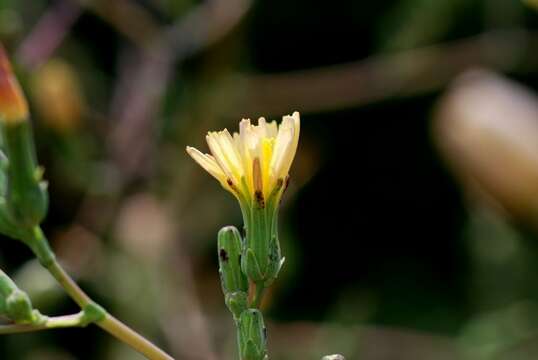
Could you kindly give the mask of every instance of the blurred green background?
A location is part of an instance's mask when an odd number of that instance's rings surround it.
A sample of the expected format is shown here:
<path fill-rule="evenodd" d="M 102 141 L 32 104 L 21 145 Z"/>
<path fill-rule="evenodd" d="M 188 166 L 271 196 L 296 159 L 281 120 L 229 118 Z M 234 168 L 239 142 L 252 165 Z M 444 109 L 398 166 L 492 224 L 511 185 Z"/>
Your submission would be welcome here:
<path fill-rule="evenodd" d="M 390 1 L 178 0 L 1 0 L 0 5 L 0 40 L 6 46 L 30 103 L 40 163 L 45 166 L 52 204 L 44 227 L 59 258 L 91 295 L 117 316 L 180 359 L 235 359 L 233 322 L 224 305 L 217 273 L 216 232 L 224 225 L 242 226 L 240 212 L 235 200 L 193 162 L 183 151 L 188 144 L 208 151 L 203 141 L 207 130 L 235 129 L 241 117 L 277 119 L 296 110 L 301 112 L 301 138 L 281 216 L 281 239 L 286 262 L 282 275 L 271 289 L 263 308 L 269 325 L 269 346 L 272 359 L 318 359 L 329 353 L 342 353 L 350 360 L 537 359 L 538 355 L 538 15 L 532 4 L 513 0 L 394 0 Z M 0 337 L 0 360 L 142 359 L 95 327 Z M 28 292 L 41 312 L 56 316 L 77 310 L 22 244 L 3 237 L 0 242 L 0 267 Z"/>

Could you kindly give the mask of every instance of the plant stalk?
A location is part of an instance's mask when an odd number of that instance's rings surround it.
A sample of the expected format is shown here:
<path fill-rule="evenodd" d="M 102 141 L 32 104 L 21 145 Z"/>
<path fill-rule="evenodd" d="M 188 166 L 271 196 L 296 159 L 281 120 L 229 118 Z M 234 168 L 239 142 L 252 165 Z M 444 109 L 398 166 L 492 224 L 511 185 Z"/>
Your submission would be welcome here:
<path fill-rule="evenodd" d="M 150 360 L 173 360 L 173 358 L 148 340 L 111 315 L 94 302 L 78 285 L 63 268 L 55 258 L 45 266 L 51 274 L 78 305 L 83 310 L 91 307 L 104 312 L 103 316 L 94 323 L 113 336 L 145 356 Z M 42 241 L 46 241 L 46 239 L 41 231 L 36 231 L 33 233 L 42 238 L 35 240 Z"/>

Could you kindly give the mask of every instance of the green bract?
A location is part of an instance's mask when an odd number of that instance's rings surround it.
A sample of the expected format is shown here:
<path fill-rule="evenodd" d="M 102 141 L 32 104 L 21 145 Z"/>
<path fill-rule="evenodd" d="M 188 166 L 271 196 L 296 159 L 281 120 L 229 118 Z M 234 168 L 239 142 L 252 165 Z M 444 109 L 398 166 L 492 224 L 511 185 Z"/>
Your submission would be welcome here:
<path fill-rule="evenodd" d="M 266 345 L 267 341 L 266 336 L 266 330 L 262 315 L 260 311 L 256 309 L 248 309 L 241 314 L 239 325 L 239 341 L 241 357 L 241 360 L 261 360 L 266 359 L 267 355 Z"/>
<path fill-rule="evenodd" d="M 283 263 L 284 259 L 281 255 L 280 245 L 278 238 L 278 208 L 282 184 L 280 184 L 266 201 L 258 201 L 250 206 L 245 206 L 241 204 L 246 233 L 243 255 L 241 264 L 243 271 L 253 282 L 267 287 L 276 279 Z"/>

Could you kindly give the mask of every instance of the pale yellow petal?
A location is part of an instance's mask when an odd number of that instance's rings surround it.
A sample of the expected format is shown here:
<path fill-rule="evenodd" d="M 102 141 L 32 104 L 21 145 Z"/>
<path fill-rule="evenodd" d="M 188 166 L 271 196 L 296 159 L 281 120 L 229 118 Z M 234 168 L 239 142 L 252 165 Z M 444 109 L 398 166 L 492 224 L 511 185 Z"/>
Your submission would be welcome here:
<path fill-rule="evenodd" d="M 300 130 L 300 116 L 298 112 L 294 112 L 292 116 L 284 116 L 282 123 L 280 126 L 275 145 L 274 153 L 271 166 L 273 173 L 274 181 L 277 178 L 283 178 L 287 176 L 297 150 Z"/>
<path fill-rule="evenodd" d="M 234 141 L 227 129 L 225 129 L 219 133 L 218 139 L 222 149 L 233 169 L 236 176 L 240 179 L 244 174 L 244 172 L 240 154 L 239 149 L 235 146 Z"/>
<path fill-rule="evenodd" d="M 267 136 L 271 138 L 275 138 L 277 135 L 278 131 L 278 127 L 276 121 L 275 122 L 274 120 L 267 124 Z"/>
<path fill-rule="evenodd" d="M 212 156 L 208 154 L 204 154 L 195 148 L 187 146 L 186 150 L 189 155 L 203 168 L 210 174 L 218 180 L 223 184 L 226 184 L 226 175 L 219 166 L 215 160 Z"/>
<path fill-rule="evenodd" d="M 242 119 L 239 124 L 239 131 L 240 137 L 244 144 L 245 140 L 244 139 L 246 130 L 251 126 L 251 124 L 250 119 Z"/>
<path fill-rule="evenodd" d="M 218 140 L 218 134 L 215 132 L 209 132 L 207 136 L 206 135 L 206 140 L 210 150 L 216 161 L 220 167 L 229 179 L 234 180 L 234 176 L 233 169 L 222 149 Z"/>
<path fill-rule="evenodd" d="M 264 117 L 260 117 L 258 120 L 258 124 L 256 127 L 256 134 L 257 132 L 259 139 L 264 138 L 268 136 L 267 125 L 266 121 Z"/>
<path fill-rule="evenodd" d="M 271 175 L 274 182 L 279 178 L 283 178 L 287 176 L 286 163 L 287 163 L 288 155 L 287 155 L 293 143 L 293 139 L 294 135 L 293 127 L 284 126 L 284 123 L 279 129 L 277 137 L 276 137 L 270 166 L 271 170 Z"/>
<path fill-rule="evenodd" d="M 249 126 L 244 128 L 243 135 L 243 139 L 245 151 L 248 151 L 252 159 L 259 156 L 260 138 L 255 126 Z"/>

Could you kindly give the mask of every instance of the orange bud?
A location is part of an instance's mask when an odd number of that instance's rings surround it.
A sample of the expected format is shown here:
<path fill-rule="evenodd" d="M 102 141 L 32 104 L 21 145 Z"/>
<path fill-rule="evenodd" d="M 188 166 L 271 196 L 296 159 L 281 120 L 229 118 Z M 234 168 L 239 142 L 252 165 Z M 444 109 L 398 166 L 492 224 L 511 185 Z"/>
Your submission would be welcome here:
<path fill-rule="evenodd" d="M 21 122 L 26 120 L 28 116 L 28 107 L 26 99 L 16 78 L 13 73 L 9 60 L 3 47 L 0 44 L 0 120 L 7 124 L 12 124 Z"/>

